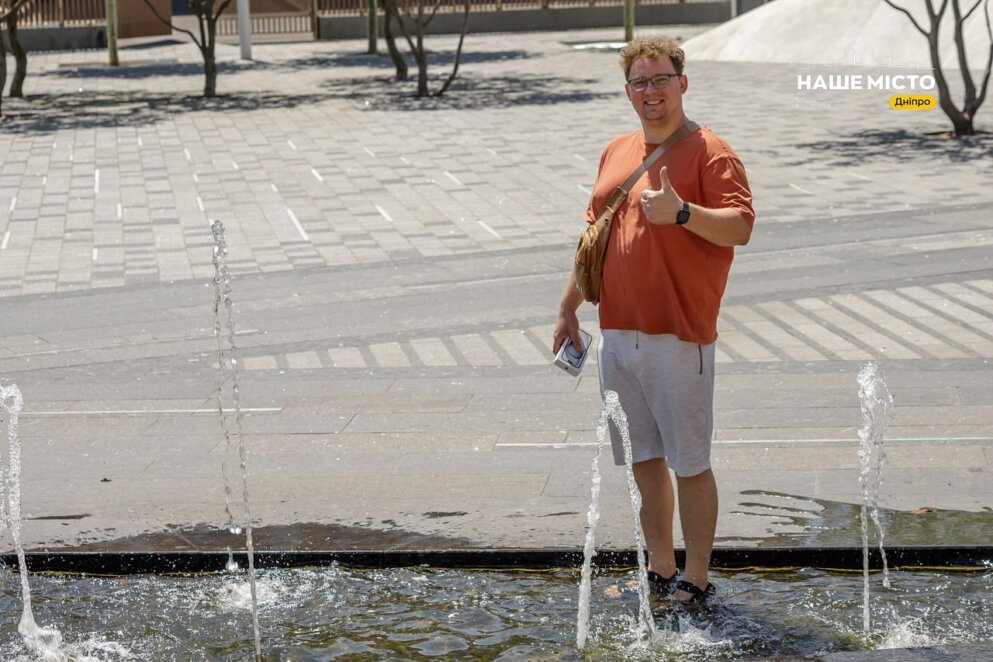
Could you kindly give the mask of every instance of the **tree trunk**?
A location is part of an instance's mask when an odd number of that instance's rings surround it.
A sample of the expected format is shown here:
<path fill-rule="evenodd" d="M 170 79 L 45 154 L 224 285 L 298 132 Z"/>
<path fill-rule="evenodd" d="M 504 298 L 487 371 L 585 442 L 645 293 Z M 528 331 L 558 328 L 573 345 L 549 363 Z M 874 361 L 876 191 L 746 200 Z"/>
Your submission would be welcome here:
<path fill-rule="evenodd" d="M 973 118 L 971 116 L 963 115 L 961 117 L 952 119 L 955 137 L 970 136 L 975 134 Z"/>
<path fill-rule="evenodd" d="M 429 96 L 428 81 L 428 66 L 427 57 L 424 48 L 424 31 L 425 27 L 423 19 L 423 4 L 424 0 L 419 0 L 418 15 L 416 21 L 417 37 L 416 47 L 414 53 L 416 62 L 418 66 L 418 74 L 417 97 L 422 97 Z"/>
<path fill-rule="evenodd" d="M 423 97 L 431 95 L 428 88 L 428 68 L 426 55 L 421 50 L 415 53 L 415 60 L 418 66 L 417 91 L 417 97 Z"/>
<path fill-rule="evenodd" d="M 15 71 L 11 83 L 10 96 L 16 98 L 23 98 L 23 84 L 26 77 L 27 69 L 27 56 L 25 51 L 19 42 L 17 30 L 17 11 L 12 11 L 7 17 L 8 35 L 12 53 L 15 59 Z"/>
<path fill-rule="evenodd" d="M 214 98 L 216 94 L 217 69 L 215 52 L 216 40 L 216 17 L 209 17 L 207 20 L 207 31 L 202 51 L 204 62 L 205 83 L 203 96 L 206 98 Z"/>
<path fill-rule="evenodd" d="M 393 23 L 400 20 L 396 0 L 383 0 L 384 18 L 384 37 L 386 41 L 390 57 L 396 70 L 396 80 L 405 82 L 408 78 L 408 68 L 405 60 L 402 54 L 397 47 L 393 30 Z"/>
<path fill-rule="evenodd" d="M 205 82 L 203 96 L 206 98 L 212 98 L 216 96 L 216 85 L 217 73 L 215 51 L 214 44 L 210 43 L 203 51 Z"/>
<path fill-rule="evenodd" d="M 6 48 L 1 34 L 0 36 L 0 117 L 2 117 L 2 93 L 6 83 L 7 75 Z"/>

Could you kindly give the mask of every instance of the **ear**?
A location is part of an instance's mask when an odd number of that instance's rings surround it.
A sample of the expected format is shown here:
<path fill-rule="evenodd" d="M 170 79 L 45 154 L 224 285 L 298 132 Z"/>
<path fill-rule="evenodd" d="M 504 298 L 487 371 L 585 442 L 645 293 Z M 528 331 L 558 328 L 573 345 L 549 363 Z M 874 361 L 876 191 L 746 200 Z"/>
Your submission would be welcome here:
<path fill-rule="evenodd" d="M 680 76 L 680 84 L 681 94 L 685 94 L 688 88 L 688 79 L 685 74 Z"/>

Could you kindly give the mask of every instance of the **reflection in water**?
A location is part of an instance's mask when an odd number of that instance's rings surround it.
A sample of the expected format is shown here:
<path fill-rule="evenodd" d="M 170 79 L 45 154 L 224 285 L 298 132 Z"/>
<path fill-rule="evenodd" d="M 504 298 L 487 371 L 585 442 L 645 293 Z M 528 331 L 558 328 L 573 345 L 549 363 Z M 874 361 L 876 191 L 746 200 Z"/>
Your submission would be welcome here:
<path fill-rule="evenodd" d="M 738 502 L 738 509 L 731 514 L 766 518 L 769 524 L 769 537 L 752 539 L 760 546 L 850 547 L 860 539 L 860 505 L 762 490 L 744 490 L 741 495 L 759 497 L 760 500 Z M 978 512 L 941 509 L 923 509 L 916 511 L 903 511 L 879 508 L 880 525 L 887 531 L 888 544 L 893 546 L 962 545 L 990 545 L 990 533 L 993 529 L 993 510 L 987 508 Z"/>
<path fill-rule="evenodd" d="M 607 598 L 607 588 L 635 579 L 634 573 L 603 573 L 593 578 L 591 630 L 582 656 L 575 648 L 576 570 L 524 573 L 411 569 L 355 572 L 334 567 L 318 570 L 262 571 L 259 578 L 264 660 L 415 659 L 448 655 L 450 659 L 736 660 L 746 658 L 862 649 L 860 576 L 814 570 L 761 573 L 715 573 L 718 590 L 713 607 L 692 614 L 657 611 L 658 634 L 652 642 L 639 645 L 636 591 L 619 598 Z M 255 652 L 249 620 L 250 602 L 246 581 L 223 574 L 188 577 L 162 576 L 116 578 L 42 574 L 32 576 L 38 616 L 62 629 L 73 643 L 72 656 L 90 655 L 102 661 L 195 659 L 244 660 Z M 960 574 L 894 571 L 892 588 L 873 592 L 873 631 L 867 645 L 874 648 L 986 642 L 993 640 L 993 571 Z M 20 609 L 15 582 L 6 581 L 0 591 L 0 623 L 14 624 Z M 25 649 L 11 626 L 0 637 L 0 660 L 24 659 Z"/>

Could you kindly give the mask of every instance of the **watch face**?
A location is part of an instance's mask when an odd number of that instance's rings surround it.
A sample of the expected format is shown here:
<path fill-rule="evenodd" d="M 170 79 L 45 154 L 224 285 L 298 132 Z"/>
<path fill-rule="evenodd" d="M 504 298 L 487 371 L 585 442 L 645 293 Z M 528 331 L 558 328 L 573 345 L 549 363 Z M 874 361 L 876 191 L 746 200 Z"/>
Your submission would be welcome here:
<path fill-rule="evenodd" d="M 689 214 L 688 204 L 684 203 L 683 207 L 681 209 L 677 214 L 676 220 L 677 224 L 684 224 L 689 221 L 690 212 Z"/>

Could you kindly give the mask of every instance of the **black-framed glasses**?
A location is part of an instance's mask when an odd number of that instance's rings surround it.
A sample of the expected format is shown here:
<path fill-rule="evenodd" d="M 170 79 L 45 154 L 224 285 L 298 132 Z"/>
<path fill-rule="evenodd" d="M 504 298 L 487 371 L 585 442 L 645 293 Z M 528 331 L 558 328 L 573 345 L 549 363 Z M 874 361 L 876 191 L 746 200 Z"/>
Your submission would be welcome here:
<path fill-rule="evenodd" d="M 662 89 L 668 86 L 672 79 L 678 78 L 680 74 L 673 73 L 671 74 L 660 74 L 647 78 L 640 77 L 631 79 L 627 81 L 631 88 L 636 91 L 643 91 L 647 89 L 649 82 L 657 89 Z"/>

